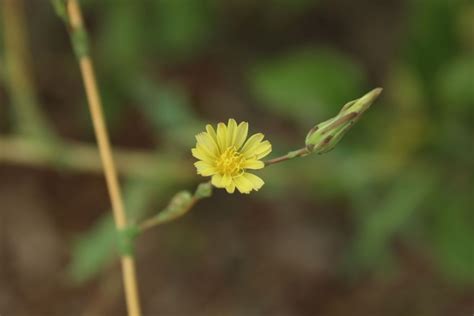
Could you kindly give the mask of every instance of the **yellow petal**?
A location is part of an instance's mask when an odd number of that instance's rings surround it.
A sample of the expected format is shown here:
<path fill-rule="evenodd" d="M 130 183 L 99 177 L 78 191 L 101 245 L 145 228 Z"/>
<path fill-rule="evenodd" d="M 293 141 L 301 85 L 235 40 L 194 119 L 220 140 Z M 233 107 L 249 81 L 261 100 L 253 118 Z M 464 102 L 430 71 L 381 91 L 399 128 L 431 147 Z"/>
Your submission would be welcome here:
<path fill-rule="evenodd" d="M 245 173 L 241 176 L 243 177 L 247 180 L 252 183 L 252 185 L 253 189 L 257 191 L 263 186 L 264 182 L 261 178 L 253 174 L 249 173 Z"/>
<path fill-rule="evenodd" d="M 254 152 L 255 149 L 260 143 L 263 140 L 264 136 L 262 133 L 258 133 L 251 136 L 244 145 L 241 150 L 241 152 L 245 157 L 256 156 Z"/>
<path fill-rule="evenodd" d="M 217 129 L 217 142 L 221 153 L 227 149 L 227 138 L 226 140 L 227 132 L 227 128 L 225 124 L 223 123 L 219 123 Z"/>
<path fill-rule="evenodd" d="M 255 153 L 257 157 L 257 159 L 260 159 L 266 156 L 272 151 L 272 147 L 270 142 L 267 140 L 268 141 L 261 142 L 255 149 Z"/>
<path fill-rule="evenodd" d="M 214 155 L 217 155 L 218 151 L 218 149 L 217 145 L 210 135 L 207 133 L 203 132 L 196 135 L 196 139 L 198 143 L 198 145 L 201 145 L 207 153 Z"/>
<path fill-rule="evenodd" d="M 240 148 L 244 143 L 247 137 L 248 133 L 248 123 L 246 122 L 242 122 L 238 125 L 237 129 L 235 141 L 235 146 L 236 150 L 239 150 Z"/>
<path fill-rule="evenodd" d="M 196 149 L 207 155 L 209 157 L 214 161 L 217 157 L 216 153 L 211 152 L 207 149 L 201 143 L 197 143 L 196 145 Z"/>
<path fill-rule="evenodd" d="M 245 178 L 244 179 L 243 175 L 233 178 L 233 181 L 235 185 L 241 194 L 242 193 L 246 194 L 250 193 L 253 187 L 251 182 Z"/>
<path fill-rule="evenodd" d="M 207 132 L 212 138 L 217 145 L 217 135 L 215 129 L 211 126 L 213 125 L 207 124 L 206 126 L 206 130 Z"/>
<path fill-rule="evenodd" d="M 254 159 L 249 159 L 251 160 L 246 160 L 242 165 L 243 168 L 248 169 L 259 169 L 264 168 L 265 165 L 264 164 L 262 161 Z"/>
<path fill-rule="evenodd" d="M 237 130 L 237 124 L 235 120 L 233 119 L 229 119 L 228 122 L 227 128 L 227 132 L 226 143 L 228 147 L 233 146 L 235 141 L 235 138 Z"/>
<path fill-rule="evenodd" d="M 202 148 L 202 146 L 197 146 L 196 148 L 192 148 L 192 154 L 195 158 L 208 162 L 212 162 L 214 161 L 214 157 L 211 155 L 205 152 Z"/>
<path fill-rule="evenodd" d="M 210 176 L 217 173 L 217 171 L 215 167 L 211 164 L 207 162 L 203 161 L 197 161 L 199 162 L 195 162 L 194 165 L 196 167 L 198 175 L 199 174 L 205 176 Z"/>
<path fill-rule="evenodd" d="M 231 194 L 234 193 L 236 187 L 234 183 L 235 182 L 231 182 L 228 186 L 225 187 L 226 191 Z"/>
<path fill-rule="evenodd" d="M 226 174 L 225 173 L 222 177 L 222 183 L 224 187 L 225 187 L 229 186 L 232 182 L 232 177 L 230 175 Z"/>
<path fill-rule="evenodd" d="M 212 176 L 211 182 L 215 187 L 222 188 L 224 187 L 222 180 L 222 175 L 218 174 L 216 174 Z"/>

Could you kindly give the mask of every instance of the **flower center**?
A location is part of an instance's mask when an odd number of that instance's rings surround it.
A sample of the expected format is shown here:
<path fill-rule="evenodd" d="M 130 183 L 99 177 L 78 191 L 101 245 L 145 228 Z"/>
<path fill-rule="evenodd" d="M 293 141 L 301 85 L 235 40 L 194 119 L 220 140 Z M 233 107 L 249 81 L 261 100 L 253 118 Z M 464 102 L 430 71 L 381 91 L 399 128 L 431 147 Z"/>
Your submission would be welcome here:
<path fill-rule="evenodd" d="M 243 168 L 241 166 L 244 161 L 244 158 L 241 153 L 237 152 L 234 147 L 229 147 L 218 157 L 216 163 L 216 167 L 220 174 L 225 174 L 235 176 L 243 172 Z"/>

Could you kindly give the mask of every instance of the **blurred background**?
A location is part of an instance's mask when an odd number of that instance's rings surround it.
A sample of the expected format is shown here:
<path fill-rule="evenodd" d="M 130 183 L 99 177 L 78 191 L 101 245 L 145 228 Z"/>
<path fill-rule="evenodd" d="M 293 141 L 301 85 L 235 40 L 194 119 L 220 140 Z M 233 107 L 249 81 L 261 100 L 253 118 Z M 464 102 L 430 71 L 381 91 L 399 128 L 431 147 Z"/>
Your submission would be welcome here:
<path fill-rule="evenodd" d="M 194 135 L 209 124 L 232 118 L 249 121 L 251 132 L 263 132 L 273 144 L 272 158 L 303 145 L 306 132 L 315 124 L 335 115 L 343 104 L 380 85 L 384 93 L 332 152 L 271 166 L 257 173 L 267 182 L 261 191 L 248 195 L 230 194 L 217 189 L 212 198 L 202 201 L 186 217 L 139 236 L 137 250 L 138 274 L 144 315 L 418 315 L 471 315 L 474 311 L 474 124 L 474 2 L 466 0 L 331 0 L 232 0 L 81 1 L 103 100 L 129 215 L 135 222 L 159 212 L 177 190 L 192 189 L 203 179 L 196 175 L 189 149 L 195 145 Z M 48 1 L 1 0 L 0 95 L 0 315 L 125 315 L 121 276 L 114 249 L 114 232 L 107 192 L 96 148 L 82 83 L 66 29 Z"/>

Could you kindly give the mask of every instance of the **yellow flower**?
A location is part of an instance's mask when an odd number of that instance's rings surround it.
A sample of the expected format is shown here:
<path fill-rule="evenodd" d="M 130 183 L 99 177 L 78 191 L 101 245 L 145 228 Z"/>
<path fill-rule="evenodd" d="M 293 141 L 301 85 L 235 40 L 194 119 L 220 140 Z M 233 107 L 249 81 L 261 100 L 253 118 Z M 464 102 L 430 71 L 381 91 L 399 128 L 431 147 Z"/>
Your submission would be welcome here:
<path fill-rule="evenodd" d="M 260 169 L 264 167 L 264 163 L 260 159 L 268 155 L 273 150 L 269 141 L 262 141 L 264 136 L 261 132 L 253 135 L 246 141 L 248 130 L 248 122 L 241 122 L 238 126 L 234 119 L 229 119 L 228 124 L 219 123 L 217 127 L 217 132 L 210 124 L 206 125 L 206 132 L 199 133 L 196 137 L 197 142 L 196 147 L 192 149 L 193 156 L 199 160 L 194 164 L 197 170 L 197 173 L 203 176 L 212 176 L 211 184 L 219 188 L 225 188 L 228 193 L 233 193 L 236 187 L 242 193 L 249 193 L 253 190 L 257 191 L 262 187 L 264 183 L 262 179 L 255 175 L 247 172 L 248 169 Z"/>

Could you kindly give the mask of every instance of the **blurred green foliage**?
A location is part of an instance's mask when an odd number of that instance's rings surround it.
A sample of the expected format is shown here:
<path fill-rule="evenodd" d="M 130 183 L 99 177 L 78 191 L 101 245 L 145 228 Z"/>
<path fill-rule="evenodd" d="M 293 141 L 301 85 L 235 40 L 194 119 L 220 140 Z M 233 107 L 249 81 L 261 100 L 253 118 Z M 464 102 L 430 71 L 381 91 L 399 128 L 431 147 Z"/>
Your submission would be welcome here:
<path fill-rule="evenodd" d="M 304 49 L 288 53 L 284 56 L 258 63 L 254 70 L 250 72 L 250 82 L 255 95 L 260 99 L 267 110 L 299 121 L 306 124 L 313 124 L 315 120 L 323 121 L 340 110 L 341 106 L 358 95 L 364 86 L 364 74 L 362 69 L 349 58 L 336 51 L 325 49 Z"/>
<path fill-rule="evenodd" d="M 89 279 L 94 276 L 103 268 L 114 252 L 115 247 L 116 235 L 115 227 L 112 216 L 109 211 L 105 216 L 101 217 L 91 229 L 89 233 L 79 238 L 75 243 L 73 250 L 73 258 L 69 270 L 71 277 L 74 282 L 81 282 Z M 124 193 L 125 197 L 125 205 L 127 210 L 134 210 L 133 214 L 129 214 L 134 216 L 144 212 L 145 208 L 149 206 L 148 202 L 152 194 L 156 194 L 158 182 L 151 184 L 138 181 L 131 181 L 126 187 Z"/>
<path fill-rule="evenodd" d="M 357 97 L 370 88 L 381 85 L 385 88 L 383 96 L 335 151 L 325 156 L 298 160 L 278 169 L 264 170 L 268 189 L 254 198 L 263 197 L 273 204 L 280 194 L 297 186 L 311 199 L 314 191 L 318 191 L 318 203 L 341 199 L 350 201 L 354 240 L 345 250 L 348 258 L 341 265 L 356 270 L 384 268 L 396 258 L 395 241 L 432 258 L 435 268 L 455 282 L 474 282 L 474 219 L 473 214 L 474 120 L 474 39 L 472 32 L 474 5 L 471 1 L 455 0 L 409 0 L 405 9 L 408 17 L 401 31 L 401 53 L 388 63 L 388 70 L 377 75 L 384 81 L 375 83 L 368 75 L 362 62 L 347 52 L 342 52 L 330 43 L 315 45 L 297 41 L 287 48 L 264 55 L 259 54 L 249 55 L 246 43 L 232 43 L 232 58 L 240 55 L 237 72 L 249 89 L 255 106 L 270 119 L 289 121 L 299 128 L 301 141 L 281 135 L 269 135 L 276 147 L 293 148 L 303 144 L 306 129 L 334 114 L 344 103 Z M 196 113 L 194 101 L 184 82 L 165 76 L 166 70 L 192 63 L 200 64 L 202 55 L 212 54 L 215 45 L 225 43 L 231 30 L 219 27 L 232 5 L 226 2 L 191 1 L 116 1 L 112 7 L 104 3 L 87 2 L 87 13 L 96 18 L 92 37 L 108 118 L 120 117 L 128 104 L 133 104 L 152 126 L 158 144 L 187 153 L 196 131 L 202 128 L 204 119 Z M 101 219 L 96 226 L 83 235 L 74 250 L 72 272 L 76 280 L 85 280 L 95 275 L 109 258 L 113 235 L 110 219 Z M 170 190 L 161 190 L 158 198 L 155 190 L 135 184 L 125 194 L 132 210 L 145 209 L 150 200 L 163 205 Z M 306 0 L 290 3 L 300 13 L 315 6 Z M 245 3 L 238 10 L 257 10 L 265 4 Z M 174 188 L 173 178 L 161 179 L 160 187 Z M 289 16 L 294 24 L 299 23 L 298 14 Z M 268 19 L 266 23 L 278 23 L 278 19 Z M 275 15 L 276 5 L 268 12 Z M 275 0 L 280 5 L 287 1 Z"/>
<path fill-rule="evenodd" d="M 140 108 L 152 124 L 154 130 L 167 145 L 176 145 L 182 148 L 190 148 L 193 144 L 194 140 L 193 136 L 202 128 L 203 124 L 197 117 L 194 111 L 192 110 L 190 101 L 183 89 L 177 85 L 161 83 L 158 86 L 150 80 L 143 79 L 137 81 L 134 87 L 136 99 Z"/>
<path fill-rule="evenodd" d="M 117 250 L 115 225 L 110 211 L 99 218 L 93 227 L 85 234 L 78 237 L 73 246 L 73 257 L 69 266 L 68 271 L 72 281 L 78 283 L 86 281 L 94 277 L 107 266 L 114 254 L 118 255 Z M 138 218 L 142 218 L 147 213 L 149 209 L 157 208 L 159 203 L 167 198 L 167 194 L 171 194 L 170 183 L 157 178 L 156 181 L 129 180 L 124 189 L 125 205 L 131 223 L 136 223 Z"/>
<path fill-rule="evenodd" d="M 474 59 L 470 55 L 457 57 L 442 68 L 437 77 L 437 84 L 436 88 L 439 93 L 439 100 L 445 104 L 450 104 L 450 107 L 445 110 L 449 112 L 453 111 L 458 114 L 467 113 L 473 109 L 471 107 L 474 103 L 474 91 L 473 87 L 474 69 Z"/>

